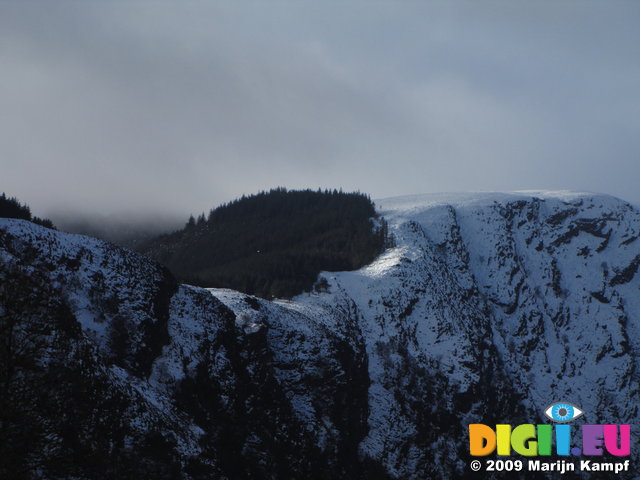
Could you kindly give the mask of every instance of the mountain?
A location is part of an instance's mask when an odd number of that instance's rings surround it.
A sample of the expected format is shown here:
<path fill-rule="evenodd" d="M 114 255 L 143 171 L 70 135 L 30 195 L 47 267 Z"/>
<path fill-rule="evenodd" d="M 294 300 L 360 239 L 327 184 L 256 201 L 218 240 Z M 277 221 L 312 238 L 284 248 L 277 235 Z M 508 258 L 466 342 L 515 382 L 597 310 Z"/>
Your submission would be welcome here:
<path fill-rule="evenodd" d="M 542 410 L 559 399 L 576 404 L 586 413 L 576 423 L 629 423 L 637 445 L 639 392 L 638 355 L 640 299 L 640 212 L 629 204 L 610 196 L 565 192 L 523 192 L 519 193 L 415 196 L 378 201 L 378 212 L 386 219 L 396 244 L 357 271 L 321 273 L 325 288 L 287 300 L 269 301 L 228 289 L 206 289 L 179 284 L 166 269 L 138 254 L 91 238 L 52 231 L 24 220 L 0 219 L 0 310 L 2 314 L 0 470 L 1 478 L 253 478 L 416 479 L 475 477 L 469 467 L 467 424 L 547 423 Z"/>
<path fill-rule="evenodd" d="M 337 271 L 357 269 L 371 262 L 386 246 L 387 228 L 384 220 L 377 217 L 374 205 L 369 197 L 360 193 L 347 193 L 336 190 L 290 190 L 278 188 L 241 198 L 212 210 L 206 218 L 203 214 L 196 220 L 192 215 L 184 229 L 142 243 L 137 249 L 166 266 L 182 281 L 198 286 L 230 288 L 269 299 L 277 297 L 290 297 L 312 289 L 321 270 Z"/>

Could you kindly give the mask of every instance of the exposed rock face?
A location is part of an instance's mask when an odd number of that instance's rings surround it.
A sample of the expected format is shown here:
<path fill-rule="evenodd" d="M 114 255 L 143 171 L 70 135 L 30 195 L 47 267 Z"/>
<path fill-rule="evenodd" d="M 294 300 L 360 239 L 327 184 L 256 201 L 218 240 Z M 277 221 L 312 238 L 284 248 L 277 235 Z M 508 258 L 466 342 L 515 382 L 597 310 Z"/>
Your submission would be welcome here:
<path fill-rule="evenodd" d="M 228 290 L 208 290 L 177 284 L 168 272 L 140 255 L 89 238 L 52 231 L 21 220 L 0 220 L 0 312 L 3 318 L 3 339 L 0 448 L 2 474 L 20 478 L 286 478 L 459 478 L 470 475 L 466 428 L 469 423 L 547 423 L 542 411 L 552 402 L 563 400 L 578 404 L 586 413 L 577 423 L 632 423 L 632 432 L 638 431 L 638 330 L 640 323 L 640 211 L 613 197 L 563 193 L 534 193 L 411 197 L 383 201 L 380 210 L 388 221 L 397 244 L 367 267 L 355 272 L 324 273 L 319 292 L 273 303 Z"/>

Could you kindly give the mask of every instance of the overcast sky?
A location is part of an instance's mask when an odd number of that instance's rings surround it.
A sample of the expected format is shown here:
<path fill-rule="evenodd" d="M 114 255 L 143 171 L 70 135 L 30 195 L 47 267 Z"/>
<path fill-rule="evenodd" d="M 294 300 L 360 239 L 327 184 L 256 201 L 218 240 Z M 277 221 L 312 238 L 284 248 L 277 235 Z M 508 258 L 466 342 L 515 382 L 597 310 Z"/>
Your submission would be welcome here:
<path fill-rule="evenodd" d="M 31 204 L 36 213 L 49 214 L 54 210 L 110 213 L 129 211 L 185 215 L 199 212 L 242 195 L 277 186 L 357 189 L 378 197 L 441 191 L 541 189 L 589 190 L 613 194 L 638 204 L 640 198 L 640 1 L 564 1 L 321 2 L 205 2 L 9 1 L 0 1 L 0 189 Z"/>

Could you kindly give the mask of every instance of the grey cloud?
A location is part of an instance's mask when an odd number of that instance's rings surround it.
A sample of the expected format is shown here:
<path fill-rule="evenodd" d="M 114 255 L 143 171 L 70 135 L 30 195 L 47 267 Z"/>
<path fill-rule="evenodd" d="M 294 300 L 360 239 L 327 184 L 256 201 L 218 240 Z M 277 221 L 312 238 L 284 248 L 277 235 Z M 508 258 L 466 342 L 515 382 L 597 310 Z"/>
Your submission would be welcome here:
<path fill-rule="evenodd" d="M 562 2 L 321 3 L 150 2 L 14 2 L 0 3 L 0 188 L 31 203 L 38 212 L 66 210 L 112 214 L 130 211 L 176 214 L 201 211 L 237 196 L 275 186 L 356 188 L 378 197 L 428 191 L 564 188 L 602 191 L 640 202 L 634 180 L 640 172 L 639 152 L 640 60 L 635 48 L 640 42 L 635 20 L 640 12 L 636 3 Z"/>

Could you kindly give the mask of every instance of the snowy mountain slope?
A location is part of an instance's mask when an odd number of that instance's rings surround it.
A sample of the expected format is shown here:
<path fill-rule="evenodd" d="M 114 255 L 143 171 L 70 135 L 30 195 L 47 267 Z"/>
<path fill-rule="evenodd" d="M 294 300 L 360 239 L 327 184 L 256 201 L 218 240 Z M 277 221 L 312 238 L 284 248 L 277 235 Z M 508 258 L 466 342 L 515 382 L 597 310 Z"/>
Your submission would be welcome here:
<path fill-rule="evenodd" d="M 355 352 L 341 337 L 311 322 L 306 330 L 298 329 L 296 314 L 282 315 L 289 323 L 271 326 L 270 317 L 287 313 L 282 307 L 234 292 L 237 316 L 206 290 L 178 284 L 164 268 L 140 255 L 91 238 L 52 231 L 22 220 L 0 219 L 0 311 L 8 345 L 37 345 L 25 354 L 22 348 L 1 353 L 2 379 L 9 387 L 1 392 L 2 411 L 16 410 L 7 422 L 25 435 L 24 442 L 12 457 L 17 463 L 0 464 L 0 475 L 15 478 L 67 478 L 77 472 L 90 478 L 140 478 L 141 472 L 153 472 L 153 478 L 287 478 L 362 477 L 366 468 L 358 459 L 359 430 L 366 424 L 366 384 L 352 397 L 346 387 L 367 381 L 362 355 Z M 69 398 L 75 402 L 73 408 L 83 413 L 84 429 L 64 436 L 56 419 L 69 416 Z M 65 374 L 67 364 L 77 366 L 67 384 L 92 392 L 71 397 L 63 385 L 45 379 Z M 305 404 L 321 412 L 311 431 L 293 412 Z M 20 477 L 30 445 L 40 445 L 27 475 Z M 56 408 L 39 403 L 42 387 L 46 389 Z M 42 364 L 42 371 L 9 367 L 29 363 Z M 0 450 L 16 440 L 0 434 Z M 18 407 L 23 403 L 38 404 L 34 411 L 24 412 Z M 282 348 L 275 351 L 269 340 L 280 337 Z M 109 443 L 109 447 L 91 442 L 95 436 Z M 254 320 L 240 311 L 241 305 L 253 312 Z M 115 422 L 118 436 L 112 439 Z"/>
<path fill-rule="evenodd" d="M 381 366 L 384 356 L 376 350 L 381 343 L 391 346 L 390 358 L 414 359 L 422 365 L 437 361 L 438 371 L 447 376 L 448 391 L 469 392 L 482 403 L 457 407 L 459 414 L 475 414 L 477 421 L 492 423 L 481 408 L 490 408 L 501 422 L 516 424 L 517 410 L 492 403 L 480 386 L 498 370 L 506 376 L 506 384 L 494 386 L 520 399 L 528 422 L 543 421 L 542 408 L 562 398 L 582 406 L 590 423 L 637 423 L 638 385 L 637 377 L 639 308 L 638 299 L 638 239 L 640 217 L 633 207 L 615 198 L 565 192 L 528 192 L 519 194 L 442 195 L 404 198 L 381 201 L 381 212 L 389 222 L 399 245 L 362 272 L 330 274 L 331 290 L 343 291 L 356 301 L 367 334 L 370 371 L 372 379 L 370 425 L 372 429 L 361 448 L 377 458 L 384 457 L 390 437 L 415 446 L 410 419 L 415 412 L 407 416 L 408 429 L 402 424 L 403 410 L 395 391 L 399 383 L 388 380 L 393 368 Z M 416 468 L 410 463 L 394 473 L 403 476 Z"/>
<path fill-rule="evenodd" d="M 434 475 L 459 476 L 465 473 L 466 425 L 472 421 L 503 423 L 545 422 L 542 409 L 561 398 L 583 406 L 586 422 L 637 423 L 638 381 L 635 373 L 638 360 L 637 332 L 640 309 L 637 301 L 640 216 L 632 206 L 613 197 L 573 192 L 525 192 L 510 194 L 427 195 L 381 201 L 380 212 L 388 220 L 398 245 L 358 272 L 325 273 L 330 293 L 302 295 L 290 302 L 276 302 L 298 316 L 295 325 L 319 324 L 343 335 L 357 351 L 365 351 L 368 368 L 368 430 L 359 447 L 362 454 L 382 462 L 390 475 L 400 478 L 427 478 Z M 212 292 L 233 310 L 238 311 L 234 292 Z M 455 444 L 458 450 L 447 458 L 438 458 L 437 443 L 443 451 Z M 278 336 L 269 339 L 277 352 L 286 347 Z M 310 417 L 305 403 L 296 410 L 301 419 Z M 272 315 L 272 325 L 280 325 L 281 315 Z"/>
<path fill-rule="evenodd" d="M 542 192 L 502 199 L 498 202 L 489 196 L 449 203 L 449 207 L 433 205 L 414 218 L 437 245 L 447 243 L 449 263 L 455 265 L 458 270 L 472 275 L 473 285 L 490 310 L 492 318 L 493 341 L 511 371 L 510 375 L 533 407 L 549 401 L 549 396 L 572 398 L 590 413 L 590 422 L 607 417 L 630 421 L 636 417 L 637 382 L 632 384 L 637 363 L 639 314 L 637 266 L 640 217 L 632 206 L 611 197 L 583 194 Z M 405 215 L 391 203 L 387 215 L 397 221 Z M 459 234 L 458 242 L 451 240 L 457 230 Z M 607 397 L 614 393 L 615 401 Z"/>
<path fill-rule="evenodd" d="M 167 478 L 449 478 L 469 476 L 466 427 L 470 423 L 546 423 L 541 411 L 553 401 L 566 400 L 581 406 L 587 423 L 631 423 L 637 432 L 639 319 L 640 212 L 621 200 L 601 195 L 566 192 L 523 192 L 508 194 L 475 194 L 414 196 L 380 201 L 379 211 L 387 220 L 397 245 L 357 272 L 323 272 L 328 286 L 292 299 L 269 302 L 232 291 L 177 285 L 169 273 L 144 257 L 89 238 L 51 231 L 20 220 L 0 220 L 0 272 L 5 286 L 21 284 L 12 277 L 17 272 L 67 309 L 78 328 L 65 341 L 83 346 L 96 372 L 131 405 L 124 416 L 123 445 L 159 443 L 171 460 L 157 468 Z M 159 462 L 150 446 L 141 453 L 151 464 Z M 6 314 L 11 303 L 5 294 L 0 305 Z M 113 457 L 126 455 L 124 446 Z"/>

